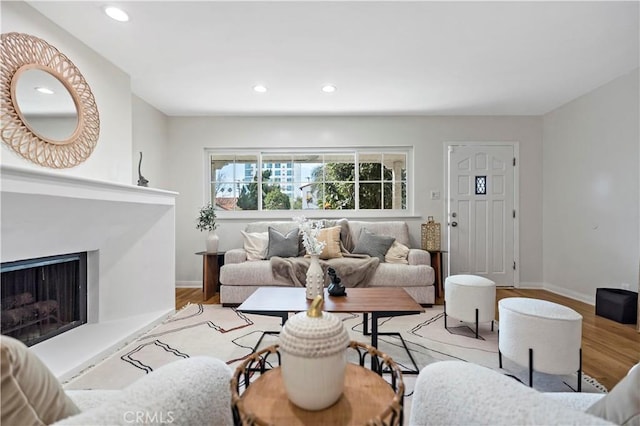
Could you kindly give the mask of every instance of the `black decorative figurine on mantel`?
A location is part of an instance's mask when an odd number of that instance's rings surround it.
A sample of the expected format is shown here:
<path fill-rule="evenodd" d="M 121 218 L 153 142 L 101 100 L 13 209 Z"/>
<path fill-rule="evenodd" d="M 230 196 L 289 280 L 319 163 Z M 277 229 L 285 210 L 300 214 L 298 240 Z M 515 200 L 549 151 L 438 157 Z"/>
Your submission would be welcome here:
<path fill-rule="evenodd" d="M 149 181 L 142 176 L 141 171 L 142 156 L 142 152 L 140 152 L 140 157 L 138 167 L 139 178 L 137 184 L 139 186 L 143 187 L 147 187 Z"/>
<path fill-rule="evenodd" d="M 335 269 L 330 266 L 327 271 L 328 276 L 330 277 L 331 281 L 328 287 L 328 292 L 330 296 L 347 296 L 346 289 L 344 286 L 340 284 L 341 280 L 337 275 Z"/>

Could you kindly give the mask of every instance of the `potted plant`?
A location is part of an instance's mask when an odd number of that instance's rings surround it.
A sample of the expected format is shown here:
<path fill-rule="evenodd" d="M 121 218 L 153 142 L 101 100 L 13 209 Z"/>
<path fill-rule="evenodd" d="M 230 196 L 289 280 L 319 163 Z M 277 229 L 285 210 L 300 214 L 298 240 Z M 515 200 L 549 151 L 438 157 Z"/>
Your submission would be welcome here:
<path fill-rule="evenodd" d="M 201 208 L 197 220 L 196 228 L 202 231 L 208 231 L 206 242 L 206 251 L 209 253 L 216 253 L 218 249 L 219 238 L 215 231 L 218 226 L 216 222 L 216 216 L 214 206 L 210 203 Z"/>

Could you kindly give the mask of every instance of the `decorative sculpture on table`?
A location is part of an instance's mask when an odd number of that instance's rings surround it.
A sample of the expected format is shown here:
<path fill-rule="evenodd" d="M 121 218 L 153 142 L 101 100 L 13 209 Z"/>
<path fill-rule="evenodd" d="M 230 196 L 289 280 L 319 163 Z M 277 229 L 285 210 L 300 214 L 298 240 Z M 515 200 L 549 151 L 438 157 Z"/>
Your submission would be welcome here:
<path fill-rule="evenodd" d="M 138 170 L 139 178 L 137 184 L 139 186 L 143 187 L 147 187 L 149 181 L 141 175 L 141 166 L 143 154 L 140 151 L 140 157 L 138 166 Z"/>
<path fill-rule="evenodd" d="M 330 278 L 330 283 L 328 289 L 329 295 L 334 296 L 347 296 L 346 289 L 344 286 L 340 284 L 341 280 L 338 276 L 334 268 L 330 267 L 327 269 L 327 273 Z"/>

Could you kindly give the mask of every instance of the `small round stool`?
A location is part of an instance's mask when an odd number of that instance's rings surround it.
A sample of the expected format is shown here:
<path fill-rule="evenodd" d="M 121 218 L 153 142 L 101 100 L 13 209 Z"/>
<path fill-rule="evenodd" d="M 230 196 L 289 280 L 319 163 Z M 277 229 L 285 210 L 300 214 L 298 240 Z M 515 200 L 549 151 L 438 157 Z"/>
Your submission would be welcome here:
<path fill-rule="evenodd" d="M 500 300 L 498 304 L 500 328 L 499 337 L 499 364 L 502 369 L 502 355 L 522 366 L 529 366 L 529 385 L 532 386 L 533 370 L 549 374 L 568 374 L 578 371 L 578 392 L 581 392 L 582 359 L 581 346 L 581 338 L 582 316 L 569 307 L 542 300 L 527 298 L 513 297 Z"/>
<path fill-rule="evenodd" d="M 491 321 L 491 329 L 493 332 L 493 323 L 495 316 L 496 286 L 494 282 L 483 277 L 472 275 L 453 275 L 446 278 L 445 283 L 444 326 L 447 330 L 447 316 L 451 316 L 465 322 L 475 322 L 475 337 L 478 338 L 478 324 L 481 322 L 487 322 Z"/>

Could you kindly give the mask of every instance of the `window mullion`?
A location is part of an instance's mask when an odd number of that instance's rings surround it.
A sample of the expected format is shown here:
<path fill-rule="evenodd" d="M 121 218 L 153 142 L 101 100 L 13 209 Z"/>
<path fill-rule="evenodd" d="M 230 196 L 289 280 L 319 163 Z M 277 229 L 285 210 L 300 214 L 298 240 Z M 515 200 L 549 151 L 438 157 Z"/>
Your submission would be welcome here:
<path fill-rule="evenodd" d="M 262 160 L 263 152 L 258 152 L 257 167 L 256 173 L 257 181 L 257 198 L 258 196 L 257 205 L 257 211 L 263 211 L 262 204 L 262 178 L 263 168 L 262 164 L 263 164 Z"/>
<path fill-rule="evenodd" d="M 385 208 L 385 153 L 383 152 L 381 156 L 381 161 L 380 168 L 381 174 L 380 178 L 381 188 L 381 209 L 384 210 Z"/>
<path fill-rule="evenodd" d="M 359 171 L 360 166 L 359 165 L 360 161 L 359 159 L 360 155 L 360 151 L 356 149 L 355 154 L 355 161 L 354 168 L 355 166 L 354 175 L 354 183 L 355 211 L 360 211 L 359 194 L 360 194 Z"/>

